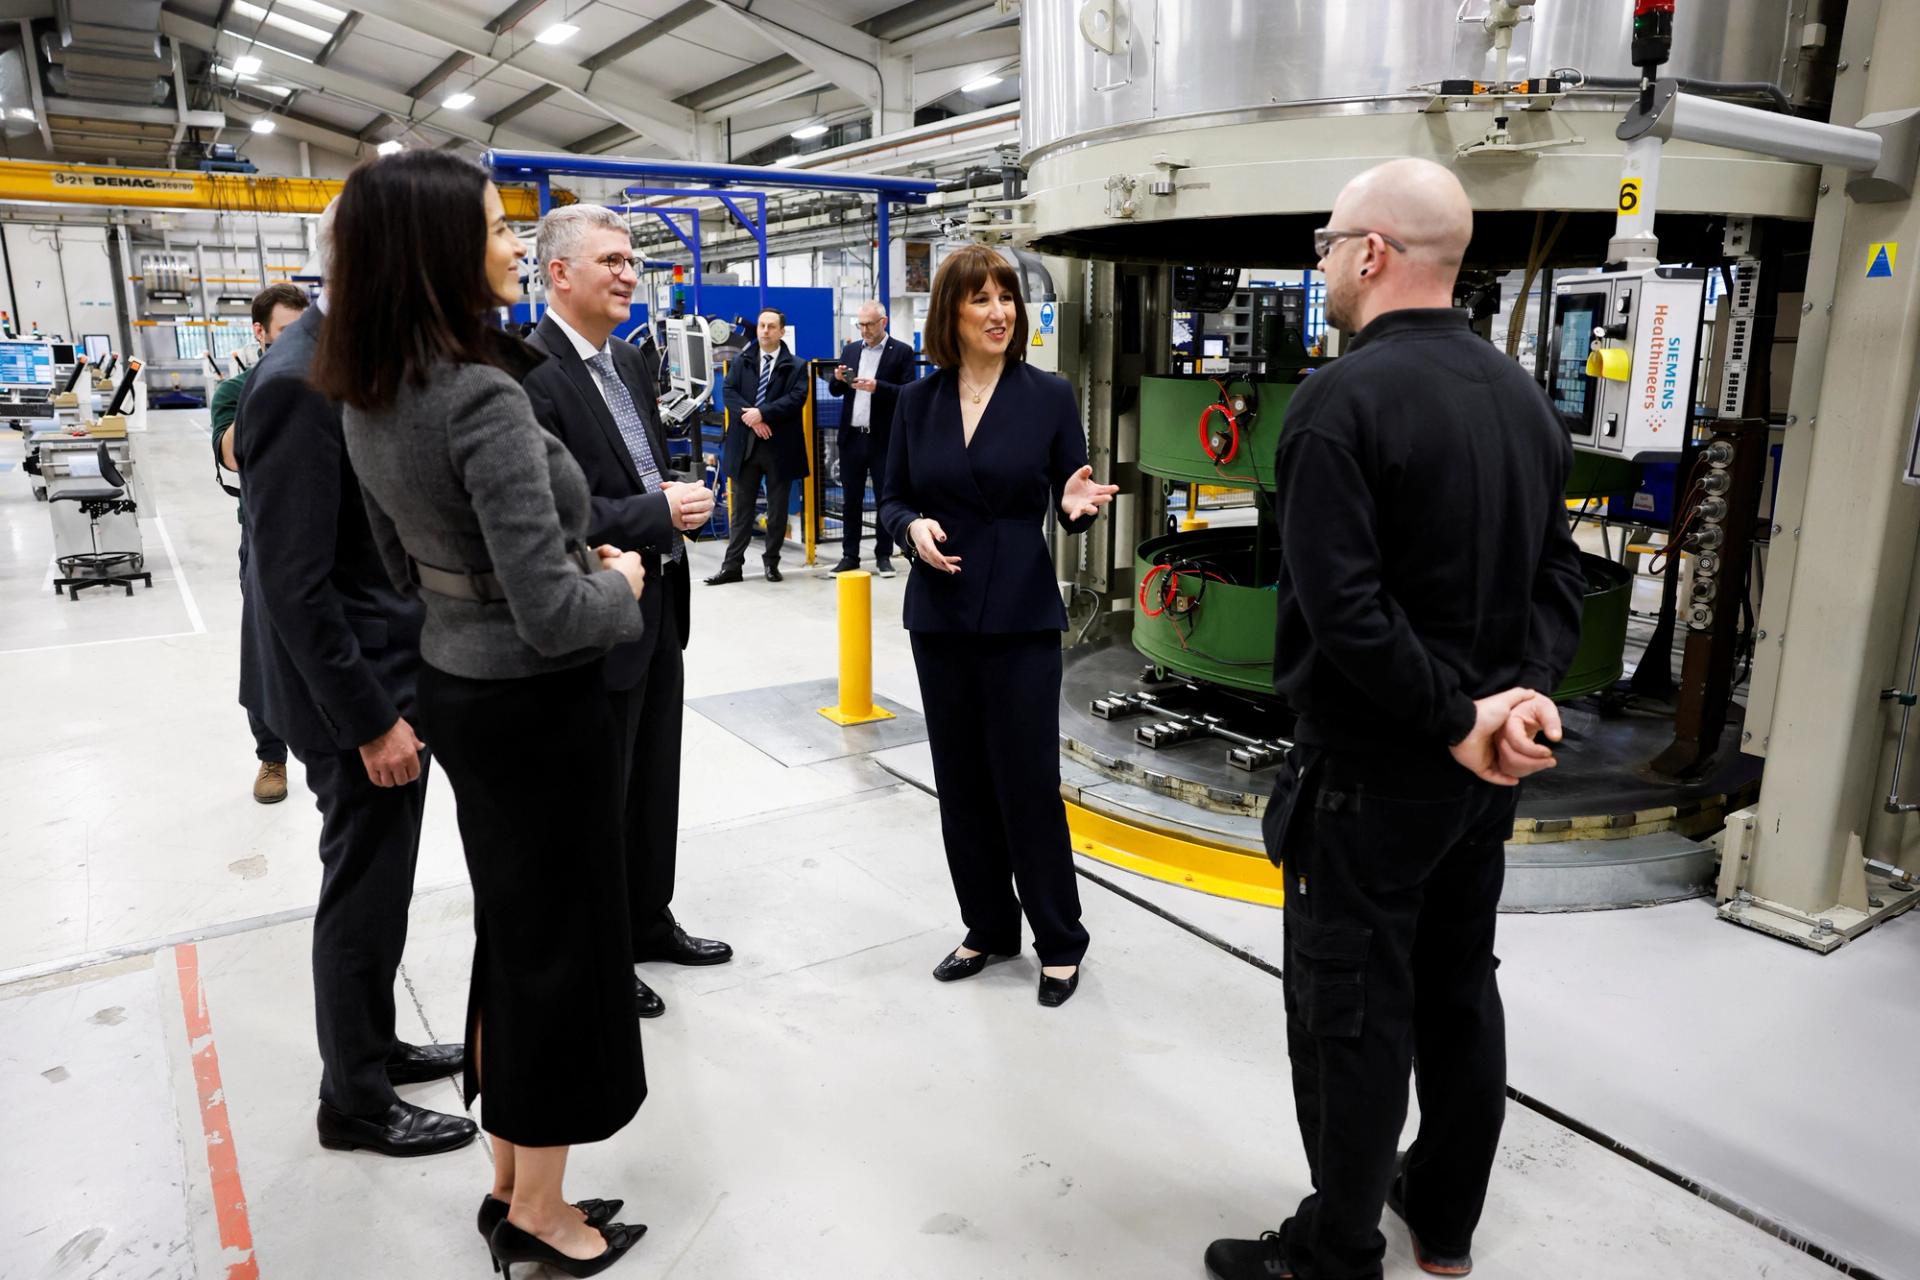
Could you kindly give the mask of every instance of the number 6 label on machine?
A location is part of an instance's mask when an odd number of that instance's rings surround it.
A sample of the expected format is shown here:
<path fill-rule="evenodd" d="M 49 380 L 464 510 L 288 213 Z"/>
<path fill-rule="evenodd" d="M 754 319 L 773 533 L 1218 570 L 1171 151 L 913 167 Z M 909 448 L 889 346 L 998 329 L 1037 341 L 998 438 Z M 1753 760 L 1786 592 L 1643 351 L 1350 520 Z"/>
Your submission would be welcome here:
<path fill-rule="evenodd" d="M 1643 178 L 1623 178 L 1620 184 L 1618 196 L 1618 212 L 1622 214 L 1631 214 L 1637 211 L 1640 204 Z"/>

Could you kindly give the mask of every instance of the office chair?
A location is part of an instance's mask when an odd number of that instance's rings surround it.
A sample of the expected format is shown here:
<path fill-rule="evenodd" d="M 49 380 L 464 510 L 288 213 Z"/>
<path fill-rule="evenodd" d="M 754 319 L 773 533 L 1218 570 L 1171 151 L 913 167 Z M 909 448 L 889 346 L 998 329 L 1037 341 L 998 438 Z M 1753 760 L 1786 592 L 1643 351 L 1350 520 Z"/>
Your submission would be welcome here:
<path fill-rule="evenodd" d="M 100 551 L 98 544 L 99 520 L 110 514 L 135 514 L 138 505 L 128 497 L 125 479 L 112 463 L 106 442 L 100 443 L 97 455 L 101 483 L 94 487 L 77 487 L 49 494 L 50 502 L 74 501 L 88 518 L 93 551 L 56 558 L 59 575 L 53 580 L 57 597 L 64 588 L 75 603 L 81 590 L 93 586 L 122 586 L 131 598 L 135 580 L 143 581 L 149 590 L 152 586 L 152 575 L 144 570 L 144 557 L 140 552 Z"/>

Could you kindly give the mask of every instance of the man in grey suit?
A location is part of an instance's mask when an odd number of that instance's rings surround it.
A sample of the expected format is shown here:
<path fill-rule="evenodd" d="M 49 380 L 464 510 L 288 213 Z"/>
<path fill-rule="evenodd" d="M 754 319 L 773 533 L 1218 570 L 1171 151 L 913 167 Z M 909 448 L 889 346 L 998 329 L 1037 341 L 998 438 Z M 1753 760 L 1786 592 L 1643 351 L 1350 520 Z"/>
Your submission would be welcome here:
<path fill-rule="evenodd" d="M 474 1122 L 401 1101 L 393 1087 L 460 1073 L 465 1065 L 462 1045 L 406 1045 L 395 1037 L 394 981 L 404 949 L 429 760 L 410 723 L 419 655 L 421 608 L 396 592 L 378 556 L 357 482 L 346 455 L 339 409 L 307 384 L 325 305 L 310 308 L 273 344 L 247 381 L 232 430 L 236 460 L 247 481 L 246 534 L 250 548 L 243 596 L 241 697 L 299 758 L 323 819 L 319 853 L 324 867 L 311 954 L 321 1070 L 318 1128 L 322 1146 L 400 1156 L 426 1155 L 466 1146 L 478 1134 Z"/>
<path fill-rule="evenodd" d="M 638 603 L 646 630 L 640 641 L 614 647 L 605 660 L 604 676 L 622 732 L 627 887 L 635 960 L 698 966 L 725 963 L 733 954 L 727 943 L 689 936 L 670 911 L 675 879 L 684 688 L 683 650 L 689 634 L 689 576 L 682 535 L 711 519 L 714 497 L 704 485 L 668 479 L 665 439 L 657 419 L 655 386 L 638 349 L 613 335 L 629 319 L 638 278 L 628 229 L 619 216 L 600 206 L 577 204 L 550 211 L 540 224 L 535 250 L 548 287 L 548 310 L 528 342 L 551 357 L 522 379 L 537 418 L 574 455 L 593 492 L 589 540 L 641 552 L 649 584 Z M 636 975 L 636 1013 L 645 1018 L 665 1013 L 662 999 Z"/>

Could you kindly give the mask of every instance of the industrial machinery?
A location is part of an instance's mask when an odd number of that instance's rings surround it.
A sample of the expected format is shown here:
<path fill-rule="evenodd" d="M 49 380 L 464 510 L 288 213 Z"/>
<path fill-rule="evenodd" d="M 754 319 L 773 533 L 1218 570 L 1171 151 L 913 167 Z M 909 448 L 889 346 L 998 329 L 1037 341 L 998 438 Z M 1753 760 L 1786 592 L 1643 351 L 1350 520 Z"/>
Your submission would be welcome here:
<path fill-rule="evenodd" d="M 726 321 L 717 317 L 672 316 L 663 320 L 665 357 L 662 368 L 666 378 L 659 405 L 663 425 L 670 430 L 680 428 L 711 403 L 715 381 L 715 350 L 724 345 L 732 334 L 734 328 Z"/>
<path fill-rule="evenodd" d="M 1122 485 L 1112 518 L 1058 552 L 1080 645 L 1068 654 L 1062 729 L 1077 830 L 1102 830 L 1081 847 L 1114 853 L 1131 823 L 1143 848 L 1172 840 L 1246 852 L 1246 865 L 1209 886 L 1257 897 L 1277 889 L 1254 826 L 1290 726 L 1270 697 L 1274 553 L 1264 528 L 1274 450 L 1292 393 L 1321 343 L 1336 357 L 1342 335 L 1306 332 L 1278 358 L 1243 347 L 1175 351 L 1175 315 L 1218 313 L 1255 278 L 1312 268 L 1311 235 L 1348 179 L 1386 156 L 1425 156 L 1454 168 L 1477 207 L 1461 297 L 1485 332 L 1507 296 L 1515 302 L 1501 338 L 1512 355 L 1527 345 L 1582 457 L 1569 488 L 1570 507 L 1641 486 L 1649 463 L 1672 467 L 1671 523 L 1636 535 L 1665 540 L 1655 619 L 1633 619 L 1635 574 L 1614 555 L 1590 555 L 1582 652 L 1560 691 L 1570 729 L 1560 768 L 1529 783 L 1509 852 L 1507 907 L 1560 909 L 1654 901 L 1706 891 L 1721 855 L 1705 840 L 1759 793 L 1755 699 L 1732 696 L 1742 680 L 1771 680 L 1765 612 L 1780 605 L 1779 572 L 1757 592 L 1781 504 L 1798 503 L 1806 439 L 1773 358 L 1776 327 L 1799 339 L 1781 354 L 1803 370 L 1825 357 L 1827 326 L 1804 313 L 1789 330 L 1778 302 L 1832 268 L 1840 221 L 1823 242 L 1816 218 L 1843 189 L 1851 201 L 1901 198 L 1913 126 L 1901 111 L 1863 121 L 1857 78 L 1846 80 L 1835 7 L 1817 24 L 1787 0 L 1704 6 L 1576 0 L 1469 0 L 1457 6 L 1401 0 L 1265 11 L 1091 0 L 1025 12 L 1023 59 L 1034 69 L 1024 113 L 1024 192 L 969 221 L 977 237 L 1086 260 L 1079 363 L 1096 475 Z M 1705 332 L 1708 276 L 1727 298 Z"/>

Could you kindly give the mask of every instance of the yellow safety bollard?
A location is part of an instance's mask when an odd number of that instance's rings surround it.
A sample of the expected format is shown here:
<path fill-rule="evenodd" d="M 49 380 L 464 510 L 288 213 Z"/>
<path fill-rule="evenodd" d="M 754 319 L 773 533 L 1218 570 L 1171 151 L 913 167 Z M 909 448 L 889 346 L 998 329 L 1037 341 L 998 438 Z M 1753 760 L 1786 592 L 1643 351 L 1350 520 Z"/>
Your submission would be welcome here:
<path fill-rule="evenodd" d="M 1200 487 L 1189 483 L 1187 489 L 1188 499 L 1186 517 L 1179 526 L 1181 533 L 1205 529 L 1209 527 L 1209 522 L 1198 517 L 1198 501 L 1200 494 Z"/>
<path fill-rule="evenodd" d="M 847 726 L 876 722 L 895 718 L 893 713 L 875 705 L 872 696 L 871 615 L 871 575 L 864 571 L 850 571 L 838 575 L 838 604 L 840 635 L 839 705 L 820 709 L 820 714 L 837 724 Z"/>

